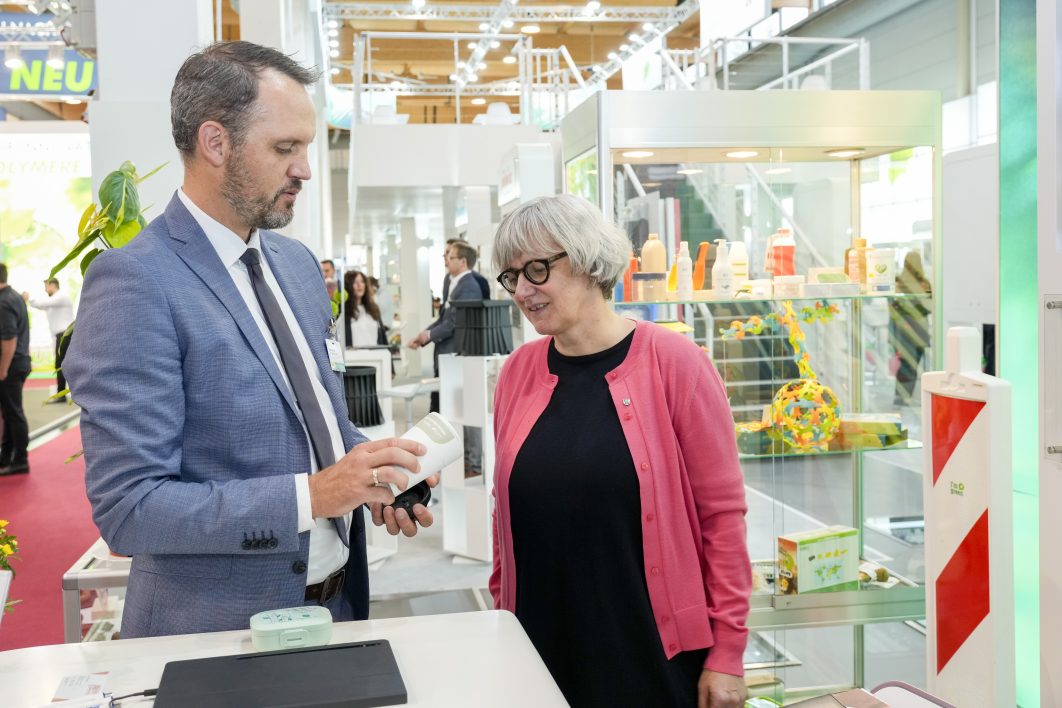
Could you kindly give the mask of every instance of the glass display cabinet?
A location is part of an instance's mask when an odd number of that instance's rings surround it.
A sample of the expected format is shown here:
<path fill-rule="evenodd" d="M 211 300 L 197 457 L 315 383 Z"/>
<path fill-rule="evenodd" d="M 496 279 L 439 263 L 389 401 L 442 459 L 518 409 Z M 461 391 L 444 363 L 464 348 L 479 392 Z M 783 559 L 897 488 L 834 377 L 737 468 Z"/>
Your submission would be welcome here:
<path fill-rule="evenodd" d="M 921 415 L 917 377 L 923 370 L 940 369 L 940 121 L 940 96 L 930 92 L 761 91 L 611 92 L 597 93 L 567 116 L 561 126 L 566 191 L 594 200 L 630 237 L 635 257 L 651 234 L 658 234 L 668 254 L 663 280 L 631 274 L 617 287 L 615 307 L 637 318 L 652 319 L 687 333 L 709 354 L 728 388 L 747 488 L 749 537 L 755 591 L 749 623 L 756 647 L 765 641 L 787 660 L 774 663 L 747 658 L 753 694 L 799 696 L 803 693 L 897 679 L 924 685 L 924 580 Z M 680 242 L 686 242 L 692 261 L 693 285 L 679 283 L 675 264 Z M 719 241 L 728 243 L 721 259 Z"/>

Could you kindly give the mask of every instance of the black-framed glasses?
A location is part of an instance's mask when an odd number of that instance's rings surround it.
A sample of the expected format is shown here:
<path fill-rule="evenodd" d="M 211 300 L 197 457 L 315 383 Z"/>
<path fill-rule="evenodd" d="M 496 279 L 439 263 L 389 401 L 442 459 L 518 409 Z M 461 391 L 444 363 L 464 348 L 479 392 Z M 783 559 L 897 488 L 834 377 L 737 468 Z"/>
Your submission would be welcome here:
<path fill-rule="evenodd" d="M 531 284 L 540 285 L 544 284 L 549 280 L 551 264 L 558 260 L 567 256 L 567 252 L 561 252 L 548 258 L 536 259 L 528 261 L 519 269 L 510 268 L 503 271 L 498 275 L 497 280 L 509 294 L 514 294 L 518 284 L 518 279 L 521 272 Z"/>

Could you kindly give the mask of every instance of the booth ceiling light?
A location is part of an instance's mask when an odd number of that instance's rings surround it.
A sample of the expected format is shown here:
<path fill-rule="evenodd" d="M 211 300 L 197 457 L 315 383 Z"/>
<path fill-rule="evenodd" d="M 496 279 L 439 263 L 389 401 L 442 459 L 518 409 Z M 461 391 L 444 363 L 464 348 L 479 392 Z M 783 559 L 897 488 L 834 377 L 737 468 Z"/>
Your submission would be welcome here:
<path fill-rule="evenodd" d="M 477 47 L 476 42 L 468 42 L 466 46 L 467 46 L 467 49 L 472 50 L 473 50 Z"/>
<path fill-rule="evenodd" d="M 339 25 L 338 21 L 334 20 L 329 20 L 326 26 L 330 29 L 337 29 Z"/>
<path fill-rule="evenodd" d="M 681 175 L 693 175 L 700 174 L 704 171 L 702 169 L 692 168 L 686 168 L 684 169 L 678 169 L 676 172 Z"/>
<path fill-rule="evenodd" d="M 65 58 L 64 47 L 56 45 L 49 48 L 46 62 L 47 66 L 56 69 L 62 69 L 65 64 Z"/>
<path fill-rule="evenodd" d="M 485 32 L 489 29 L 490 25 L 486 22 L 483 22 L 478 25 L 479 32 Z"/>
<path fill-rule="evenodd" d="M 620 52 L 627 52 L 630 48 L 631 47 L 627 44 L 621 44 L 619 48 Z"/>
<path fill-rule="evenodd" d="M 329 53 L 330 58 L 334 59 L 339 57 L 340 56 L 340 52 L 336 49 L 332 49 Z"/>
<path fill-rule="evenodd" d="M 423 8 L 426 4 L 426 0 L 411 0 L 411 4 L 414 9 L 419 10 Z"/>
<path fill-rule="evenodd" d="M 776 167 L 765 170 L 764 174 L 771 175 L 777 175 L 786 174 L 792 171 L 792 168 L 788 167 Z"/>
<path fill-rule="evenodd" d="M 830 157 L 839 158 L 847 158 L 859 155 L 865 152 L 865 150 L 861 148 L 849 148 L 847 149 L 840 149 L 828 151 L 827 153 Z"/>
<path fill-rule="evenodd" d="M 17 45 L 8 45 L 4 51 L 4 66 L 10 69 L 18 69 L 25 65 L 20 49 Z"/>
<path fill-rule="evenodd" d="M 642 26 L 643 31 L 647 32 L 651 32 L 654 28 L 653 24 L 649 22 L 645 22 Z"/>
<path fill-rule="evenodd" d="M 503 21 L 502 26 L 507 29 L 510 29 L 514 27 L 514 21 L 510 19 L 507 19 Z"/>
<path fill-rule="evenodd" d="M 501 60 L 505 64 L 513 64 L 517 63 L 517 58 L 512 55 L 507 55 Z"/>
<path fill-rule="evenodd" d="M 620 57 L 617 53 L 613 51 L 608 53 L 607 58 L 613 61 L 615 61 Z"/>
<path fill-rule="evenodd" d="M 536 24 L 526 24 L 528 25 L 523 25 L 520 29 L 521 32 L 527 34 L 538 34 L 541 30 L 540 26 Z"/>
<path fill-rule="evenodd" d="M 655 154 L 651 151 L 645 150 L 632 150 L 621 153 L 623 157 L 630 158 L 646 158 L 651 157 Z"/>
<path fill-rule="evenodd" d="M 472 99 L 471 102 L 472 105 L 483 105 L 486 103 L 486 99 L 481 97 L 477 97 Z"/>
<path fill-rule="evenodd" d="M 741 159 L 752 158 L 758 156 L 759 152 L 755 150 L 736 150 L 724 153 L 726 157 L 734 159 Z"/>
<path fill-rule="evenodd" d="M 597 0 L 590 0 L 586 5 L 584 9 L 588 13 L 593 13 L 598 11 L 601 7 L 601 3 Z"/>
<path fill-rule="evenodd" d="M 500 41 L 496 40 L 492 40 L 490 43 L 490 48 L 493 49 L 498 49 L 500 46 Z"/>
<path fill-rule="evenodd" d="M 338 28 L 330 28 L 328 31 L 328 35 L 330 38 L 334 38 L 338 37 L 339 33 L 339 32 Z"/>

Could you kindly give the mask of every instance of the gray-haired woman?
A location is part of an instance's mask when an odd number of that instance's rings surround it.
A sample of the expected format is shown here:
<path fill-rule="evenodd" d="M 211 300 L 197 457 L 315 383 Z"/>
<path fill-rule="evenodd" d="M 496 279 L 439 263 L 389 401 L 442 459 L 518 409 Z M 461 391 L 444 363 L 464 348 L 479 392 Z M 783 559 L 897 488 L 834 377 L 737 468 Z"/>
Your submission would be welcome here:
<path fill-rule="evenodd" d="M 585 199 L 564 195 L 535 199 L 510 214 L 499 227 L 493 250 L 498 279 L 542 337 L 513 352 L 499 378 L 495 396 L 496 464 L 495 468 L 494 565 L 490 586 L 497 607 L 515 612 L 572 706 L 633 705 L 739 707 L 746 696 L 742 673 L 750 581 L 745 522 L 746 505 L 730 410 L 721 380 L 707 356 L 689 340 L 656 325 L 622 318 L 607 302 L 626 261 L 631 244 Z"/>

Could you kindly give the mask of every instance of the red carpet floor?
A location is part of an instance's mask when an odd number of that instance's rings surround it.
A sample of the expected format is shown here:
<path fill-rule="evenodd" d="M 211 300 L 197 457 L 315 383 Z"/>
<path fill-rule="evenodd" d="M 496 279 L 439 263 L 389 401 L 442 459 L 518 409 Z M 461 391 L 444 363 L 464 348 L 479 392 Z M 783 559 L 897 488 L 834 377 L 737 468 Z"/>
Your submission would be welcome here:
<path fill-rule="evenodd" d="M 61 576 L 84 553 L 99 534 L 92 521 L 84 487 L 84 462 L 80 457 L 68 464 L 63 464 L 67 458 L 81 449 L 80 429 L 75 427 L 30 451 L 30 474 L 0 478 L 0 518 L 10 520 L 9 531 L 19 538 L 21 559 L 12 563 L 16 572 L 9 598 L 23 600 L 0 622 L 0 651 L 31 646 L 63 643 L 61 588 Z"/>

